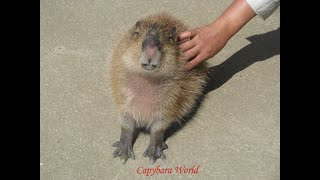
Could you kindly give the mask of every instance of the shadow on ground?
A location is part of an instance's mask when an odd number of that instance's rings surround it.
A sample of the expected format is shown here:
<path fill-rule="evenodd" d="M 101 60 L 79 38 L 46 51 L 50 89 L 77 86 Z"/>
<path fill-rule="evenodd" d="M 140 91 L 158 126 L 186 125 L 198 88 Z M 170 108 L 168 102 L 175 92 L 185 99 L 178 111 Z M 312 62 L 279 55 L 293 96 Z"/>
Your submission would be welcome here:
<path fill-rule="evenodd" d="M 220 87 L 230 79 L 237 73 L 243 70 L 251 65 L 256 62 L 261 61 L 267 60 L 273 56 L 280 54 L 280 26 L 278 29 L 262 34 L 251 36 L 247 38 L 251 43 L 238 51 L 225 61 L 219 65 L 210 67 L 208 71 L 208 80 L 203 92 L 203 95 L 199 97 L 192 111 L 179 122 L 173 123 L 171 127 L 167 130 L 164 137 L 164 141 L 165 141 L 181 129 L 193 118 L 200 106 L 203 100 L 208 93 Z"/>

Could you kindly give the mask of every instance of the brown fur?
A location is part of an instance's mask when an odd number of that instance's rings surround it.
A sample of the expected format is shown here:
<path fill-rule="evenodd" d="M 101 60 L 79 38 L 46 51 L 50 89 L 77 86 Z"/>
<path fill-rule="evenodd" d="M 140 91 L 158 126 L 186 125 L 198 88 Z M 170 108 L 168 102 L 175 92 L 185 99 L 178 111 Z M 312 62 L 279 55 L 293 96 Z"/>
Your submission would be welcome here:
<path fill-rule="evenodd" d="M 197 98 L 201 95 L 206 79 L 207 65 L 204 63 L 189 71 L 186 70 L 184 65 L 187 61 L 179 50 L 178 43 L 172 43 L 168 40 L 162 39 L 164 43 L 164 56 L 160 68 L 151 72 L 147 72 L 141 68 L 139 61 L 139 57 L 141 53 L 141 44 L 144 36 L 138 37 L 134 37 L 134 33 L 138 30 L 141 35 L 145 32 L 153 22 L 161 25 L 161 34 L 166 37 L 172 27 L 176 27 L 176 34 L 186 31 L 187 27 L 179 20 L 165 13 L 160 14 L 152 15 L 140 20 L 141 24 L 137 30 L 134 26 L 125 34 L 116 47 L 112 59 L 110 77 L 110 85 L 113 99 L 119 110 L 122 115 L 130 116 L 135 122 L 138 127 L 146 127 L 151 129 L 151 131 L 165 131 L 172 122 L 178 121 L 189 112 L 195 104 Z"/>

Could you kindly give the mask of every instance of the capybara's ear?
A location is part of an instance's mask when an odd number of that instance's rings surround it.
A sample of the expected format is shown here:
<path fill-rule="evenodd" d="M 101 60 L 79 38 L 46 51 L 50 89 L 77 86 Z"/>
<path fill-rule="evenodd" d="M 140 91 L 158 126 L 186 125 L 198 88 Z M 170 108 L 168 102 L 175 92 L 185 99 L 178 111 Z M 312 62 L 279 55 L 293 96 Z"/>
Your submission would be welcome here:
<path fill-rule="evenodd" d="M 170 35 L 169 36 L 170 40 L 174 41 L 172 42 L 177 42 L 177 36 L 176 27 L 172 27 L 170 31 Z"/>
<path fill-rule="evenodd" d="M 141 24 L 141 21 L 137 21 L 135 25 L 136 28 L 139 28 Z"/>
<path fill-rule="evenodd" d="M 140 33 L 139 32 L 141 28 L 140 25 L 141 27 L 141 21 L 137 21 L 133 29 L 132 35 L 133 37 L 137 37 Z"/>

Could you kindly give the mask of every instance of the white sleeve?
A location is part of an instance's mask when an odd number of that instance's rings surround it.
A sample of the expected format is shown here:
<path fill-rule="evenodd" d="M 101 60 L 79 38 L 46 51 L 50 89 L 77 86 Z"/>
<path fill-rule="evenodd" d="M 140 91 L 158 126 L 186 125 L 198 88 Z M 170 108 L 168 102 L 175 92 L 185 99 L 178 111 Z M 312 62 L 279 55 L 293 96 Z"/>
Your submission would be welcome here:
<path fill-rule="evenodd" d="M 246 0 L 249 5 L 257 15 L 261 17 L 264 20 L 268 18 L 277 8 L 280 4 L 280 0 Z"/>

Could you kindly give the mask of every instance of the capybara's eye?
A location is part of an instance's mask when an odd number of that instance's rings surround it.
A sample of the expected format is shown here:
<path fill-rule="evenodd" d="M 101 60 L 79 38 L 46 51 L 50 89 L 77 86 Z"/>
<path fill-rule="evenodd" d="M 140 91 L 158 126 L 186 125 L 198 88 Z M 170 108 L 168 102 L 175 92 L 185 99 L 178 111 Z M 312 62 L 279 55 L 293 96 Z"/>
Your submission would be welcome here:
<path fill-rule="evenodd" d="M 174 43 L 174 39 L 171 35 L 169 38 L 169 39 L 171 43 Z"/>

